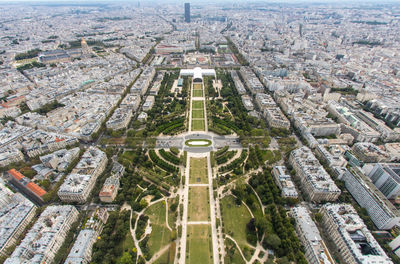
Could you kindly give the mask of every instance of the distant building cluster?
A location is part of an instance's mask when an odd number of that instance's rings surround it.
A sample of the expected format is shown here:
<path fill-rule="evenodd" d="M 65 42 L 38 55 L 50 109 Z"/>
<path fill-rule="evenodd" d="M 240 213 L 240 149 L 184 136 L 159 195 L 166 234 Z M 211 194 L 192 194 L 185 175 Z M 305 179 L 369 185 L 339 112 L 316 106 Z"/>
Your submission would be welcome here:
<path fill-rule="evenodd" d="M 10 121 L 5 124 L 5 125 L 0 131 L 0 148 L 1 152 L 0 157 L 0 165 L 5 166 L 13 162 L 16 162 L 24 160 L 23 152 L 29 157 L 34 157 L 45 153 L 54 151 L 64 147 L 76 144 L 79 141 L 74 137 L 52 132 L 46 132 L 40 129 L 36 130 L 32 128 L 20 125 L 14 122 Z"/>

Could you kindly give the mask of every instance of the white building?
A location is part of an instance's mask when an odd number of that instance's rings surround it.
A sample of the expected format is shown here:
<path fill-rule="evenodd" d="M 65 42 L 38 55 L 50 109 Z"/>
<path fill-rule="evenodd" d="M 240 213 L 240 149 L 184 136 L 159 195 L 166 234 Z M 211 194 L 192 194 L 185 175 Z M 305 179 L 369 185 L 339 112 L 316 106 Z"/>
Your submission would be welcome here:
<path fill-rule="evenodd" d="M 36 207 L 32 202 L 19 193 L 14 193 L 9 189 L 2 183 L 0 181 L 0 256 L 6 256 L 7 250 L 17 242 L 19 237 L 28 225 L 33 219 L 35 215 Z"/>
<path fill-rule="evenodd" d="M 216 77 L 216 73 L 214 69 L 203 69 L 199 67 L 197 67 L 193 69 L 181 69 L 180 74 L 180 76 L 189 76 L 193 77 L 193 82 L 202 82 L 203 80 L 203 76 L 212 76 Z"/>
<path fill-rule="evenodd" d="M 83 203 L 88 199 L 89 195 L 95 184 L 98 177 L 104 170 L 107 164 L 107 157 L 105 153 L 94 147 L 90 147 L 83 155 L 81 159 L 77 165 L 72 171 L 66 178 L 64 182 L 60 187 L 58 193 L 59 198 L 63 201 L 68 202 L 74 202 Z"/>
<path fill-rule="evenodd" d="M 282 192 L 282 196 L 286 198 L 297 198 L 298 194 L 290 175 L 287 172 L 287 170 L 285 166 L 274 166 L 272 172 L 273 175 L 276 183 L 281 190 Z"/>
<path fill-rule="evenodd" d="M 129 124 L 133 115 L 132 109 L 124 108 L 117 108 L 114 112 L 113 114 L 106 123 L 106 128 L 116 130 L 126 128 Z"/>
<path fill-rule="evenodd" d="M 333 264 L 335 263 L 330 254 L 322 238 L 316 225 L 313 221 L 307 208 L 302 206 L 298 206 L 293 208 L 291 212 L 296 222 L 296 231 L 300 240 L 304 246 L 305 252 L 305 256 L 307 260 L 310 264 Z"/>
<path fill-rule="evenodd" d="M 341 192 L 329 175 L 324 169 L 319 162 L 315 157 L 311 150 L 307 147 L 302 147 L 291 152 L 289 160 L 291 164 L 296 171 L 296 175 L 301 181 L 302 187 L 305 193 L 311 201 L 317 201 L 315 202 L 326 201 L 335 201 L 339 196 Z"/>
<path fill-rule="evenodd" d="M 37 221 L 27 234 L 18 247 L 14 251 L 11 256 L 3 263 L 8 264 L 19 264 L 24 263 L 35 264 L 52 263 L 56 254 L 62 245 L 72 225 L 78 218 L 79 213 L 76 208 L 70 205 L 65 205 L 63 206 L 48 206 L 42 213 Z"/>
<path fill-rule="evenodd" d="M 387 199 L 371 181 L 359 169 L 355 168 L 351 168 L 350 171 L 346 170 L 342 175 L 341 179 L 345 182 L 345 185 L 347 189 L 358 203 L 362 207 L 366 209 L 371 219 L 378 228 L 388 230 L 394 226 L 399 224 L 400 218 L 400 213 Z"/>
<path fill-rule="evenodd" d="M 349 204 L 325 204 L 320 211 L 323 216 L 323 223 L 328 235 L 333 241 L 339 252 L 346 264 L 371 263 L 389 264 L 393 262 L 390 259 L 385 253 L 366 226 L 353 207 Z"/>
<path fill-rule="evenodd" d="M 371 180 L 374 185 L 389 199 L 396 199 L 400 194 L 400 164 L 390 164 L 378 163 L 374 164 L 373 168 L 369 171 L 364 170 L 364 167 L 368 167 L 366 164 L 363 168 L 363 170 L 366 174 Z"/>

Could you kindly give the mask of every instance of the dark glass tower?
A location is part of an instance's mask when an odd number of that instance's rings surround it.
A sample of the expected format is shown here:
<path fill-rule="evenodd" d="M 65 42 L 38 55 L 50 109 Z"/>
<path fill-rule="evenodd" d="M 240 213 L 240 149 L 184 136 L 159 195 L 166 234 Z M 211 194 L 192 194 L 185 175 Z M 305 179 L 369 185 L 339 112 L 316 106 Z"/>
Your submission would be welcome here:
<path fill-rule="evenodd" d="M 184 4 L 185 12 L 185 22 L 189 23 L 190 21 L 190 3 L 186 3 Z"/>

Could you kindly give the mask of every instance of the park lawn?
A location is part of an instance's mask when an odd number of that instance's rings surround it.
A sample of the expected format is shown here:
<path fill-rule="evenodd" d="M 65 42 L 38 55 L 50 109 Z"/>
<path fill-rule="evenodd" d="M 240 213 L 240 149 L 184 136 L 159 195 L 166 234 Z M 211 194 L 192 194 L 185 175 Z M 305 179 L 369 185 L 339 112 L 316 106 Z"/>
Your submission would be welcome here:
<path fill-rule="evenodd" d="M 170 243 L 171 232 L 166 226 L 166 208 L 165 203 L 162 201 L 152 205 L 146 209 L 145 214 L 149 217 L 152 230 L 147 244 L 149 249 L 150 256 L 152 256 L 162 248 Z"/>
<path fill-rule="evenodd" d="M 171 245 L 168 250 L 164 253 L 157 259 L 152 263 L 156 264 L 173 264 L 174 262 L 175 257 L 175 253 L 176 247 L 175 242 L 172 242 Z"/>
<path fill-rule="evenodd" d="M 107 144 L 124 144 L 126 139 L 125 137 L 119 137 L 115 138 L 109 138 Z"/>
<path fill-rule="evenodd" d="M 221 199 L 222 217 L 224 222 L 225 232 L 235 239 L 243 252 L 244 247 L 249 245 L 246 238 L 246 226 L 252 217 L 249 212 L 245 205 L 236 206 L 235 200 L 233 196 L 228 196 Z"/>
<path fill-rule="evenodd" d="M 189 202 L 188 217 L 188 221 L 209 221 L 210 215 L 210 211 L 208 187 L 202 187 L 197 186 L 195 187 L 189 187 Z"/>
<path fill-rule="evenodd" d="M 192 108 L 195 109 L 204 109 L 204 102 L 201 100 L 193 100 L 192 103 Z"/>
<path fill-rule="evenodd" d="M 134 247 L 135 247 L 133 238 L 132 237 L 130 230 L 126 235 L 124 240 L 122 244 L 123 249 L 124 253 L 125 251 L 130 252 L 131 252 Z"/>
<path fill-rule="evenodd" d="M 136 156 L 135 151 L 131 151 L 127 150 L 128 151 L 124 151 L 122 155 L 122 157 L 131 161 L 135 156 L 135 154 Z"/>
<path fill-rule="evenodd" d="M 177 208 L 175 212 L 174 213 L 171 209 L 170 210 L 172 204 L 178 199 L 176 198 L 170 198 L 172 199 L 168 199 L 168 205 L 169 209 L 168 216 L 168 223 L 171 228 L 174 229 L 177 218 L 177 217 L 175 214 L 176 211 L 177 212 Z"/>
<path fill-rule="evenodd" d="M 263 157 L 264 162 L 265 160 L 268 161 L 269 164 L 272 164 L 280 160 L 281 159 L 281 155 L 280 151 L 274 150 L 275 151 L 267 150 L 266 151 L 262 151 Z"/>
<path fill-rule="evenodd" d="M 224 243 L 227 249 L 228 254 L 225 256 L 224 260 L 226 264 L 244 264 L 246 263 L 243 259 L 237 247 L 234 243 L 233 241 L 232 241 L 228 238 L 227 237 L 224 241 Z M 233 247 L 233 251 L 229 250 Z"/>
<path fill-rule="evenodd" d="M 203 91 L 201 90 L 193 90 L 193 97 L 203 97 Z"/>
<path fill-rule="evenodd" d="M 207 158 L 190 158 L 190 171 L 189 176 L 190 174 L 189 183 L 192 184 L 200 183 L 202 184 L 206 184 L 208 183 L 208 179 L 207 174 L 208 176 L 207 163 Z"/>
<path fill-rule="evenodd" d="M 204 110 L 202 109 L 195 109 L 197 110 L 192 110 L 192 118 L 204 118 Z"/>
<path fill-rule="evenodd" d="M 193 89 L 196 90 L 200 89 L 201 91 L 202 87 L 202 84 L 196 83 L 194 84 L 193 85 Z"/>
<path fill-rule="evenodd" d="M 211 234 L 210 225 L 188 225 L 188 231 L 187 248 L 186 263 L 191 264 L 202 264 L 213 263 Z"/>
<path fill-rule="evenodd" d="M 205 131 L 205 123 L 204 119 L 200 119 L 202 120 L 192 120 L 192 131 Z"/>
<path fill-rule="evenodd" d="M 152 263 L 156 264 L 168 264 L 169 262 L 168 263 L 169 259 L 168 261 L 169 253 L 169 251 L 168 250 L 163 254 L 162 254 L 159 258 Z"/>

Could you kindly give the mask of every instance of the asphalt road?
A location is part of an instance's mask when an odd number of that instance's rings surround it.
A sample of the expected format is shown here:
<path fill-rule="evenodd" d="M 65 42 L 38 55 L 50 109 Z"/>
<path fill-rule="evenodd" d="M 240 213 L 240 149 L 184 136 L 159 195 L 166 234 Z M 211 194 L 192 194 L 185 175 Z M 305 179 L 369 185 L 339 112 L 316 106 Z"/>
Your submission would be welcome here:
<path fill-rule="evenodd" d="M 240 141 L 238 137 L 230 136 L 222 136 L 211 133 L 204 133 L 206 132 L 199 133 L 195 132 L 191 132 L 185 135 L 173 136 L 165 136 L 157 138 L 156 144 L 156 148 L 168 148 L 175 147 L 189 152 L 200 153 L 214 151 L 218 149 L 223 147 L 228 146 L 232 149 L 238 149 L 242 148 Z M 185 141 L 191 139 L 204 139 L 212 141 L 212 145 L 207 147 L 191 147 L 184 145 Z"/>

